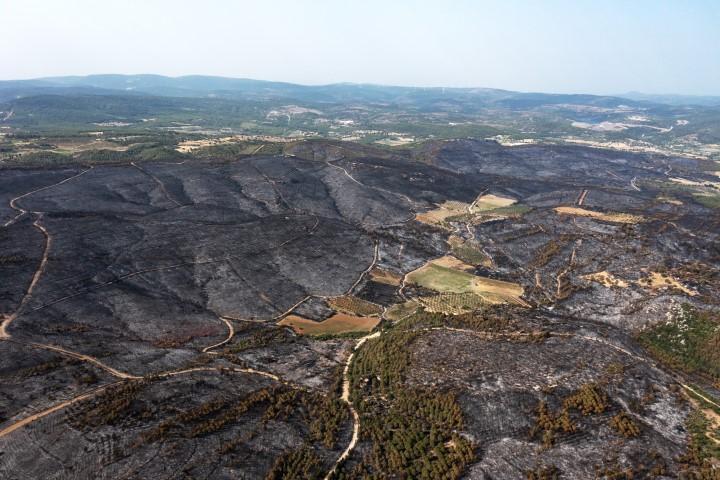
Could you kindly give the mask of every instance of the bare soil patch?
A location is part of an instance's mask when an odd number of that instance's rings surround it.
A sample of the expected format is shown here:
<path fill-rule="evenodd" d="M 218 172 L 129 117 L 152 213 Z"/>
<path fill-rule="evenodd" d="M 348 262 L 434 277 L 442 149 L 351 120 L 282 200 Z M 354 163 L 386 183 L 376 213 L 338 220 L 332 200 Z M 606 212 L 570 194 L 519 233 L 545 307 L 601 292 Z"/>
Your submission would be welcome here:
<path fill-rule="evenodd" d="M 318 322 L 295 315 L 289 315 L 279 322 L 279 325 L 288 326 L 292 328 L 296 333 L 303 335 L 313 335 L 336 334 L 362 332 L 369 332 L 380 322 L 380 318 L 376 317 L 361 317 L 342 313 L 338 313 L 323 321 Z"/>
<path fill-rule="evenodd" d="M 611 212 L 607 213 L 594 211 L 575 207 L 557 207 L 554 209 L 558 214 L 570 215 L 593 218 L 604 221 L 614 223 L 620 223 L 633 224 L 642 222 L 645 219 L 641 216 L 624 213 L 617 213 Z"/>

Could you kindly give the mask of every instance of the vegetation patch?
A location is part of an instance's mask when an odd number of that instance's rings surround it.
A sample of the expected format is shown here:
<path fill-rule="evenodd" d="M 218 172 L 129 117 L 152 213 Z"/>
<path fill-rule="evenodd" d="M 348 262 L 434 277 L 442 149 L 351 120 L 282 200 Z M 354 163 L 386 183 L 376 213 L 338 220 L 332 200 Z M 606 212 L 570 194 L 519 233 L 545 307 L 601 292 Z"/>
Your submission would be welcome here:
<path fill-rule="evenodd" d="M 416 312 L 421 305 L 415 300 L 409 300 L 403 303 L 395 304 L 388 308 L 385 314 L 386 318 L 393 321 L 399 321 L 403 319 Z"/>
<path fill-rule="evenodd" d="M 465 242 L 457 245 L 453 245 L 451 251 L 453 256 L 470 265 L 480 265 L 486 267 L 492 267 L 492 261 L 479 247 L 474 245 L 470 242 Z"/>
<path fill-rule="evenodd" d="M 278 458 L 266 476 L 266 480 L 274 480 L 307 479 L 320 478 L 322 471 L 322 464 L 320 459 L 316 453 L 309 447 L 304 447 L 300 449 L 287 452 Z"/>
<path fill-rule="evenodd" d="M 720 470 L 716 464 L 720 458 L 720 442 L 717 438 L 718 436 L 717 427 L 713 428 L 713 424 L 705 415 L 701 410 L 694 410 L 688 417 L 686 424 L 689 434 L 689 440 L 688 451 L 681 460 L 685 462 L 685 470 L 692 475 L 686 478 L 695 478 L 703 480 L 717 480 Z"/>
<path fill-rule="evenodd" d="M 375 328 L 379 323 L 381 319 L 376 317 L 362 317 L 341 313 L 337 313 L 322 322 L 318 322 L 295 315 L 288 315 L 277 324 L 290 327 L 298 334 L 315 336 L 331 334 L 338 334 L 358 332 L 369 332 Z"/>
<path fill-rule="evenodd" d="M 637 437 L 640 433 L 640 429 L 636 422 L 623 410 L 618 414 L 613 417 L 610 421 L 610 426 L 621 435 L 626 438 L 632 438 Z"/>
<path fill-rule="evenodd" d="M 716 381 L 720 378 L 720 319 L 717 313 L 705 311 L 699 311 L 687 304 L 683 304 L 674 311 L 670 319 L 653 327 L 647 329 L 640 333 L 639 340 L 643 346 L 649 350 L 651 354 L 672 367 L 691 373 L 701 374 Z"/>
<path fill-rule="evenodd" d="M 551 448 L 555 443 L 558 434 L 563 433 L 567 434 L 576 432 L 578 428 L 576 420 L 578 413 L 585 416 L 604 413 L 609 405 L 608 397 L 597 383 L 585 383 L 564 399 L 559 413 L 552 412 L 545 401 L 540 401 L 536 410 L 536 419 L 535 424 L 530 431 L 530 438 L 539 438 L 544 448 Z"/>
<path fill-rule="evenodd" d="M 402 472 L 409 478 L 428 480 L 459 478 L 467 466 L 474 460 L 473 444 L 458 433 L 463 429 L 463 417 L 461 408 L 452 392 L 438 392 L 427 389 L 411 387 L 405 384 L 406 371 L 410 365 L 411 354 L 408 348 L 421 332 L 396 327 L 378 338 L 369 341 L 357 352 L 349 373 L 352 400 L 361 417 L 361 440 L 371 443 L 372 447 L 360 462 L 347 472 L 341 472 L 340 478 L 384 478 L 385 472 Z"/>

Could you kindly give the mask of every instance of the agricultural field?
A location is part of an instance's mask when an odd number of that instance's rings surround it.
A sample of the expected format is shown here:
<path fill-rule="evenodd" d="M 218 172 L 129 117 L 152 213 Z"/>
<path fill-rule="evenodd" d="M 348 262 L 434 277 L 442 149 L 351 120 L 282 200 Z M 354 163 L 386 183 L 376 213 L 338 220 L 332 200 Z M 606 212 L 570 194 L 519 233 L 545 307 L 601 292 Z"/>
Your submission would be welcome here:
<path fill-rule="evenodd" d="M 420 306 L 420 304 L 417 300 L 413 299 L 402 303 L 395 304 L 388 309 L 385 314 L 385 318 L 386 318 L 392 321 L 400 321 L 404 319 L 410 315 L 416 312 Z"/>
<path fill-rule="evenodd" d="M 637 282 L 638 285 L 652 290 L 667 289 L 675 289 L 691 297 L 697 295 L 696 291 L 690 289 L 668 274 L 656 272 L 650 272 L 647 276 L 640 278 Z"/>
<path fill-rule="evenodd" d="M 441 293 L 473 293 L 492 303 L 498 303 L 507 302 L 519 304 L 525 304 L 521 297 L 524 292 L 523 287 L 514 283 L 478 276 L 468 272 L 474 269 L 451 256 L 447 256 L 429 262 L 425 265 L 407 275 L 407 281 Z"/>
<path fill-rule="evenodd" d="M 380 322 L 380 318 L 376 317 L 363 317 L 342 313 L 338 313 L 320 322 L 293 315 L 289 315 L 281 320 L 278 325 L 286 326 L 292 328 L 297 334 L 314 336 L 325 335 L 337 335 L 341 334 L 371 332 Z"/>
<path fill-rule="evenodd" d="M 501 208 L 510 206 L 518 202 L 515 199 L 491 194 L 487 194 L 478 197 L 470 206 L 469 209 L 470 213 L 475 213 L 495 210 Z"/>
<path fill-rule="evenodd" d="M 447 242 L 451 247 L 451 252 L 453 256 L 470 265 L 478 265 L 486 267 L 492 267 L 492 261 L 482 250 L 480 246 L 471 241 L 466 241 L 458 236 L 451 235 Z"/>
<path fill-rule="evenodd" d="M 354 296 L 346 295 L 328 299 L 328 305 L 332 308 L 338 311 L 353 315 L 368 317 L 369 316 L 379 316 L 383 311 L 382 307 L 378 305 L 359 298 Z"/>
<path fill-rule="evenodd" d="M 499 295 L 494 302 L 492 298 L 483 297 L 473 293 L 444 293 L 436 295 L 423 297 L 419 297 L 418 300 L 424 307 L 427 312 L 440 313 L 451 315 L 460 315 L 477 310 L 488 304 L 493 304 L 502 303 L 502 299 Z"/>

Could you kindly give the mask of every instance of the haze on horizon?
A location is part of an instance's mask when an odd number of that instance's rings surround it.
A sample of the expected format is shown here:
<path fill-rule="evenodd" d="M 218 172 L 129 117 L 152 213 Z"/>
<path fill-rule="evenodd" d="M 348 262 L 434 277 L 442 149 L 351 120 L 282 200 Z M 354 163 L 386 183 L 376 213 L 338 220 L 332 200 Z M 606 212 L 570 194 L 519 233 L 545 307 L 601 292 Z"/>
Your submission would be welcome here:
<path fill-rule="evenodd" d="M 233 2 L 229 0 L 208 0 L 201 3 L 185 0 L 134 2 L 75 0 L 0 0 L 3 28 L 1 80 L 106 73 L 150 73 L 174 76 L 191 74 L 214 75 L 315 84 L 345 82 L 416 86 L 489 87 L 512 90 L 569 93 L 617 94 L 627 92 L 720 95 L 720 2 L 705 0 L 681 2 L 640 0 L 633 2 L 619 1 L 553 0 L 541 3 L 528 0 L 442 2 L 401 0 L 390 2 L 371 0 L 361 2 L 272 0 Z"/>

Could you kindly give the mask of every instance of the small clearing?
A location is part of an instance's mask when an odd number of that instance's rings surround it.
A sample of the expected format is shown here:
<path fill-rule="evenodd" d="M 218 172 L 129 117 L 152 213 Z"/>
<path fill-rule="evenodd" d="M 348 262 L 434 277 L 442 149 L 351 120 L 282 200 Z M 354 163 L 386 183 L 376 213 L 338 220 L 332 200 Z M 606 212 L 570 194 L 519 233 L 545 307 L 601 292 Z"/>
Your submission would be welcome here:
<path fill-rule="evenodd" d="M 629 286 L 628 282 L 616 277 L 611 273 L 607 271 L 598 272 L 584 275 L 581 277 L 585 280 L 594 282 L 599 283 L 607 287 L 615 287 L 626 288 Z"/>
<path fill-rule="evenodd" d="M 289 315 L 279 322 L 279 325 L 291 327 L 297 333 L 303 335 L 313 335 L 336 334 L 363 332 L 369 332 L 379 324 L 381 318 L 375 317 L 362 317 L 341 313 L 337 313 L 326 320 L 319 322 L 295 315 Z"/>
<path fill-rule="evenodd" d="M 608 213 L 594 211 L 581 208 L 561 206 L 554 209 L 557 213 L 564 215 L 569 215 L 593 218 L 603 221 L 614 223 L 635 224 L 644 221 L 644 217 L 625 213 L 608 212 Z"/>
<path fill-rule="evenodd" d="M 640 286 L 654 290 L 666 288 L 672 288 L 681 291 L 690 296 L 694 296 L 698 293 L 690 289 L 671 276 L 661 273 L 655 272 L 651 272 L 648 276 L 641 279 L 636 283 Z"/>

